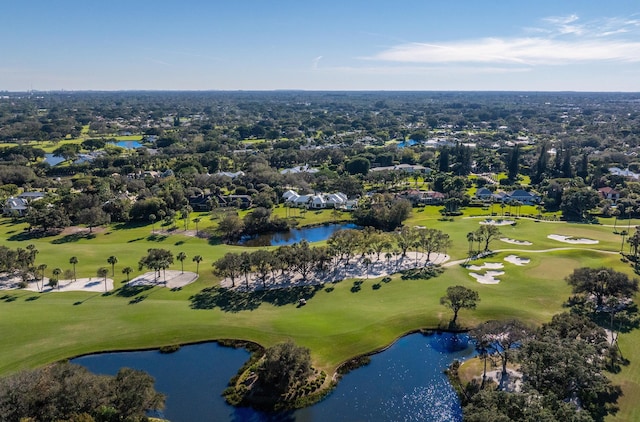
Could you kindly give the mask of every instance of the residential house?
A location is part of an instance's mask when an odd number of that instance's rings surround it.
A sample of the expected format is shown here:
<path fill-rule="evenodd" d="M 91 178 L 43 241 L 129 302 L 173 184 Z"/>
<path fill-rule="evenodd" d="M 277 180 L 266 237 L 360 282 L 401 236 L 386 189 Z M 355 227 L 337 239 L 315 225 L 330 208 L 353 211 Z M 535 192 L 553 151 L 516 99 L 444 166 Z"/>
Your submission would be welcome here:
<path fill-rule="evenodd" d="M 233 206 L 237 206 L 242 209 L 246 209 L 252 207 L 252 201 L 251 196 L 247 195 L 229 195 L 223 196 L 218 196 L 219 205 L 222 207 Z"/>
<path fill-rule="evenodd" d="M 475 196 L 477 199 L 482 200 L 484 201 L 489 200 L 493 197 L 494 193 L 490 190 L 484 187 L 482 187 L 476 191 Z"/>
<path fill-rule="evenodd" d="M 616 202 L 620 199 L 620 193 L 616 190 L 610 187 L 603 187 L 598 189 L 598 192 L 602 199 L 610 200 Z"/>
<path fill-rule="evenodd" d="M 214 174 L 221 176 L 228 177 L 229 177 L 232 179 L 234 179 L 238 177 L 243 176 L 246 174 L 242 171 L 232 172 L 220 171 Z"/>
<path fill-rule="evenodd" d="M 399 165 L 390 166 L 374 167 L 369 170 L 374 172 L 385 171 L 401 171 L 409 173 L 415 173 L 428 174 L 432 171 L 430 168 L 419 165 L 401 164 L 397 164 Z"/>
<path fill-rule="evenodd" d="M 516 189 L 508 194 L 506 200 L 519 201 L 526 205 L 530 205 L 538 203 L 540 201 L 540 197 L 536 195 L 526 191 L 522 189 Z"/>
<path fill-rule="evenodd" d="M 406 190 L 398 195 L 408 200 L 415 206 L 418 205 L 431 205 L 440 204 L 444 201 L 445 197 L 443 193 L 432 191 Z"/>
<path fill-rule="evenodd" d="M 307 165 L 303 165 L 305 166 L 298 166 L 281 170 L 280 173 L 283 174 L 291 174 L 306 173 L 313 174 L 319 172 L 319 169 L 310 167 Z"/>
<path fill-rule="evenodd" d="M 640 174 L 636 173 L 633 172 L 628 169 L 624 169 L 624 170 L 617 167 L 612 167 L 608 169 L 611 174 L 627 178 L 630 178 L 636 180 L 640 179 Z"/>
<path fill-rule="evenodd" d="M 45 193 L 41 192 L 24 192 L 15 197 L 9 197 L 5 202 L 3 209 L 3 214 L 9 216 L 23 216 L 27 213 L 30 203 L 34 201 L 39 200 L 45 197 Z"/>
<path fill-rule="evenodd" d="M 210 194 L 200 194 L 198 195 L 192 196 L 188 198 L 189 204 L 194 211 L 211 211 L 211 200 L 214 195 Z"/>
<path fill-rule="evenodd" d="M 301 195 L 292 190 L 287 190 L 282 196 L 288 206 L 303 207 L 313 209 L 335 208 L 340 209 L 352 209 L 356 207 L 357 201 L 349 201 L 346 195 L 340 192 L 331 194 L 323 193 Z"/>

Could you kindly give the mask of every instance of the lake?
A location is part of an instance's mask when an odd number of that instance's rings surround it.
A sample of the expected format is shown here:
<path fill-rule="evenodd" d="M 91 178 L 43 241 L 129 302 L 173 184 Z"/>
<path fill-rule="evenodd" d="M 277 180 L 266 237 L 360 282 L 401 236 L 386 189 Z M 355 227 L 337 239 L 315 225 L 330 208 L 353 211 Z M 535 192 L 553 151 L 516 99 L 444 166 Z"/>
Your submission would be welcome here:
<path fill-rule="evenodd" d="M 475 354 L 467 336 L 444 333 L 430 335 L 412 334 L 400 339 L 386 350 L 371 357 L 371 363 L 346 374 L 333 392 L 324 400 L 310 407 L 291 412 L 273 413 L 259 412 L 249 408 L 235 408 L 226 404 L 221 395 L 229 380 L 250 356 L 246 350 L 221 347 L 216 342 L 185 346 L 173 354 L 162 354 L 157 351 L 108 353 L 81 357 L 71 360 L 96 373 L 114 375 L 122 366 L 145 370 L 155 377 L 157 390 L 167 395 L 166 408 L 161 415 L 172 422 L 193 421 L 252 421 L 256 422 L 295 421 L 412 421 L 449 422 L 462 421 L 462 413 L 458 398 L 443 371 L 454 359 L 463 360 Z"/>
<path fill-rule="evenodd" d="M 119 141 L 114 143 L 116 146 L 121 147 L 127 149 L 135 149 L 143 146 L 142 145 L 141 143 L 137 141 Z"/>
<path fill-rule="evenodd" d="M 44 159 L 44 161 L 53 167 L 62 162 L 66 160 L 62 157 L 55 156 L 53 153 L 46 153 Z"/>
<path fill-rule="evenodd" d="M 397 146 L 399 148 L 404 148 L 409 146 L 413 146 L 417 144 L 419 142 L 413 139 L 409 139 L 398 143 Z"/>
<path fill-rule="evenodd" d="M 251 247 L 266 246 L 277 246 L 290 245 L 305 240 L 309 242 L 314 242 L 326 240 L 334 233 L 340 230 L 347 229 L 356 229 L 360 227 L 352 223 L 345 223 L 341 224 L 331 224 L 295 229 L 291 229 L 287 232 L 279 232 L 243 237 L 238 244 Z"/>

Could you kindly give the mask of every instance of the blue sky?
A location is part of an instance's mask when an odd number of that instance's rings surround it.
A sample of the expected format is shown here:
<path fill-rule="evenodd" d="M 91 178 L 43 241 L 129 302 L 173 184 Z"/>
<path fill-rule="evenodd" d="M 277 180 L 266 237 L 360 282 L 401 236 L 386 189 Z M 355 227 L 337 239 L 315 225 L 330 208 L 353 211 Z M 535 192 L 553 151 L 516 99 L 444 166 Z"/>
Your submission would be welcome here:
<path fill-rule="evenodd" d="M 394 1 L 220 0 L 205 1 L 131 0 L 5 0 L 0 5 L 0 90 L 20 91 L 31 90 L 261 90 L 284 89 L 329 90 L 509 90 L 640 91 L 640 3 L 636 0 L 538 0 L 525 2 L 517 0 L 398 0 Z"/>

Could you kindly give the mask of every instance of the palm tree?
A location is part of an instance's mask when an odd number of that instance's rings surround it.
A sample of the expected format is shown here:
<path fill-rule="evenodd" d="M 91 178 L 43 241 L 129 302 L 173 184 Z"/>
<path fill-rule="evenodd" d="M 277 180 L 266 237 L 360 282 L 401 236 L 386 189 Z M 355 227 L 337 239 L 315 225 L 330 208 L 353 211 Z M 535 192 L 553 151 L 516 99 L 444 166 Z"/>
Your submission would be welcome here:
<path fill-rule="evenodd" d="M 52 271 L 52 278 L 50 281 L 50 285 L 52 280 L 53 281 L 54 281 L 58 288 L 58 290 L 60 289 L 59 282 L 59 276 L 62 272 L 63 271 L 59 268 L 54 268 Z"/>
<path fill-rule="evenodd" d="M 106 293 L 107 291 L 107 281 L 108 269 L 105 267 L 99 267 L 97 271 L 97 276 L 103 278 L 104 282 L 105 290 Z"/>
<path fill-rule="evenodd" d="M 37 279 L 36 280 L 36 287 L 40 290 L 42 290 L 44 287 L 44 283 L 45 271 L 47 267 L 47 264 L 43 264 L 45 263 L 41 264 L 37 267 L 38 269 L 41 273 L 41 279 L 42 289 L 38 286 Z"/>
<path fill-rule="evenodd" d="M 469 243 L 469 255 L 471 255 L 473 248 L 473 244 L 475 240 L 475 235 L 473 232 L 469 232 L 468 234 L 467 232 L 466 238 Z"/>
<path fill-rule="evenodd" d="M 196 229 L 196 235 L 197 237 L 199 232 L 198 228 L 198 225 L 201 220 L 200 218 L 194 218 L 193 221 L 195 223 Z"/>
<path fill-rule="evenodd" d="M 628 232 L 625 230 L 624 230 L 620 232 L 620 234 L 622 237 L 622 239 L 620 253 L 623 253 L 625 237 L 627 236 Z"/>
<path fill-rule="evenodd" d="M 155 214 L 150 214 L 148 217 L 152 224 L 152 233 L 155 233 L 155 222 L 157 218 Z"/>
<path fill-rule="evenodd" d="M 610 213 L 615 217 L 614 222 L 614 226 L 613 233 L 616 234 L 617 234 L 617 220 L 621 213 L 619 209 L 617 208 Z"/>
<path fill-rule="evenodd" d="M 196 273 L 199 274 L 199 265 L 200 263 L 203 259 L 201 255 L 195 255 L 192 259 L 193 262 L 196 262 L 197 267 L 196 268 Z"/>
<path fill-rule="evenodd" d="M 387 261 L 387 267 L 389 267 L 391 258 L 393 257 L 393 254 L 390 252 L 386 252 L 385 254 L 385 258 Z"/>
<path fill-rule="evenodd" d="M 78 259 L 76 256 L 72 256 L 69 260 L 69 262 L 73 267 L 73 278 L 75 282 L 76 280 L 76 264 L 78 263 Z"/>
<path fill-rule="evenodd" d="M 133 268 L 127 266 L 122 269 L 122 273 L 126 275 L 127 279 L 126 278 L 126 282 L 129 282 L 129 275 L 133 272 Z"/>
<path fill-rule="evenodd" d="M 188 205 L 187 205 L 183 207 L 181 211 L 181 216 L 184 221 L 185 232 L 187 229 L 188 231 L 188 226 L 189 216 L 190 212 L 194 209 Z"/>
<path fill-rule="evenodd" d="M 625 214 L 626 214 L 628 219 L 628 223 L 627 234 L 629 233 L 630 229 L 631 218 L 631 214 L 634 210 L 633 207 L 626 207 L 625 210 Z"/>
<path fill-rule="evenodd" d="M 371 259 L 368 256 L 363 259 L 362 260 L 362 264 L 365 266 L 366 270 L 366 277 L 368 280 L 369 274 L 369 268 L 372 263 Z"/>
<path fill-rule="evenodd" d="M 30 264 L 34 264 L 36 256 L 39 252 L 33 244 L 30 244 L 26 246 L 26 248 L 29 252 L 29 254 Z"/>
<path fill-rule="evenodd" d="M 177 254 L 176 259 L 180 261 L 181 263 L 181 272 L 183 275 L 184 271 L 184 261 L 187 257 L 186 253 L 182 252 L 181 252 Z"/>
<path fill-rule="evenodd" d="M 250 272 L 252 267 L 251 264 L 250 254 L 247 252 L 242 252 L 240 256 L 240 266 L 239 264 L 240 271 L 244 274 L 246 283 L 247 289 L 249 288 L 249 281 L 248 276 Z"/>
<path fill-rule="evenodd" d="M 118 259 L 117 257 L 112 255 L 113 256 L 108 257 L 107 261 L 112 267 L 112 277 L 114 277 L 115 265 L 118 261 Z"/>

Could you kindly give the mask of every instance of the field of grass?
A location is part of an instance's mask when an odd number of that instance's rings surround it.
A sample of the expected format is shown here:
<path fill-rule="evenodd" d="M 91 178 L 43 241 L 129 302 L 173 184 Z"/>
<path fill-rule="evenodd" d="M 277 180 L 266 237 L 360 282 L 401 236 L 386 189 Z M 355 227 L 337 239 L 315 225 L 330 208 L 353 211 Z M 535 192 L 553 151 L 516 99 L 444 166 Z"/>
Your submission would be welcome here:
<path fill-rule="evenodd" d="M 447 325 L 452 313 L 438 303 L 448 286 L 459 284 L 479 290 L 481 300 L 476 311 L 461 311 L 459 321 L 468 328 L 488 319 L 519 318 L 531 324 L 539 324 L 549 320 L 553 314 L 563 311 L 562 304 L 571 293 L 563 279 L 577 267 L 604 265 L 632 274 L 631 267 L 619 260 L 620 238 L 611 227 L 536 221 L 522 218 L 514 225 L 500 228 L 505 237 L 531 241 L 532 246 L 518 246 L 495 240 L 490 247 L 498 253 L 480 262 L 502 262 L 505 256 L 512 253 L 531 259 L 530 264 L 520 267 L 505 263 L 505 274 L 498 285 L 480 285 L 460 265 L 453 265 L 437 278 L 429 280 L 402 280 L 396 276 L 388 283 L 368 279 L 356 290 L 352 279 L 303 292 L 283 291 L 245 297 L 221 296 L 203 290 L 217 285 L 219 280 L 211 274 L 211 263 L 228 251 L 242 251 L 242 247 L 216 244 L 207 240 L 182 234 L 182 221 L 177 221 L 178 230 L 168 235 L 159 232 L 162 225 L 155 223 L 155 235 L 150 224 L 122 227 L 115 225 L 97 230 L 90 236 L 71 234 L 35 239 L 25 238 L 24 225 L 14 225 L 7 219 L 0 220 L 0 244 L 14 248 L 34 244 L 38 250 L 37 263 L 47 263 L 49 272 L 56 267 L 67 269 L 70 256 L 78 256 L 77 277 L 95 276 L 97 267 L 109 265 L 105 262 L 110 255 L 117 255 L 115 291 L 108 294 L 73 292 L 40 294 L 26 291 L 0 291 L 0 329 L 4 338 L 0 350 L 0 374 L 7 374 L 22 368 L 33 367 L 73 356 L 101 351 L 160 347 L 167 344 L 186 343 L 223 338 L 250 340 L 268 346 L 289 338 L 311 349 L 316 365 L 330 372 L 346 359 L 384 347 L 407 332 L 424 327 L 435 328 Z M 119 271 L 129 265 L 138 272 L 137 263 L 150 247 L 160 247 L 188 254 L 184 270 L 195 271 L 194 254 L 205 258 L 200 265 L 200 280 L 177 291 L 157 287 L 129 296 L 119 290 L 125 278 Z M 477 229 L 483 217 L 469 218 L 479 207 L 452 221 L 443 221 L 435 206 L 415 211 L 408 224 L 439 228 L 451 236 L 453 245 L 448 252 L 454 259 L 465 259 L 469 247 L 465 234 Z M 632 363 L 614 378 L 624 389 L 620 414 L 614 420 L 633 420 L 640 415 L 634 404 L 640 396 L 640 364 L 632 353 L 640 344 L 640 331 L 621 336 L 622 351 Z M 337 218 L 328 211 L 309 211 L 298 216 L 302 225 L 329 222 Z M 599 240 L 598 245 L 571 245 L 548 239 L 551 233 Z M 206 214 L 192 213 L 191 218 L 201 217 L 200 229 L 218 224 Z M 200 299 L 200 309 L 193 309 L 191 298 L 198 294 Z M 307 306 L 297 308 L 297 300 L 302 294 L 307 300 Z M 288 210 L 280 207 L 273 213 L 284 216 Z M 180 269 L 177 261 L 172 268 Z"/>

